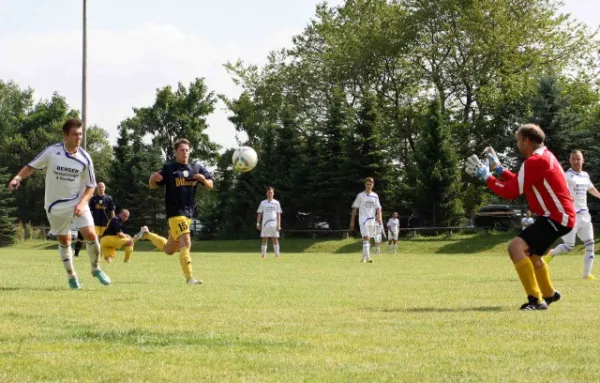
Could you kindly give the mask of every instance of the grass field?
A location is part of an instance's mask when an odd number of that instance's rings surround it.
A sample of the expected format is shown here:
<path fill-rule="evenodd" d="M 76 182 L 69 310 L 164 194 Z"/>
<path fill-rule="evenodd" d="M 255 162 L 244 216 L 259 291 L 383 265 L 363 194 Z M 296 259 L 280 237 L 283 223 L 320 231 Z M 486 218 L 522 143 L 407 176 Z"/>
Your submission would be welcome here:
<path fill-rule="evenodd" d="M 194 245 L 201 251 L 192 253 L 195 274 L 206 283 L 201 286 L 185 286 L 177 259 L 154 251 L 144 242 L 129 263 L 102 264 L 115 283 L 105 288 L 91 278 L 86 250 L 75 262 L 82 284 L 82 291 L 69 291 L 54 243 L 33 242 L 0 251 L 0 382 L 53 381 L 84 382 L 249 381 L 402 381 L 413 382 L 472 381 L 583 382 L 600 381 L 597 359 L 600 352 L 600 281 L 581 280 L 582 248 L 551 263 L 553 278 L 564 299 L 545 312 L 518 312 L 526 298 L 505 251 L 507 235 L 474 235 L 445 238 L 421 238 L 401 243 L 398 256 L 378 255 L 373 264 L 360 264 L 360 244 L 354 240 L 317 242 L 297 240 L 282 241 L 283 259 L 262 261 L 255 251 L 259 242 L 213 242 Z"/>

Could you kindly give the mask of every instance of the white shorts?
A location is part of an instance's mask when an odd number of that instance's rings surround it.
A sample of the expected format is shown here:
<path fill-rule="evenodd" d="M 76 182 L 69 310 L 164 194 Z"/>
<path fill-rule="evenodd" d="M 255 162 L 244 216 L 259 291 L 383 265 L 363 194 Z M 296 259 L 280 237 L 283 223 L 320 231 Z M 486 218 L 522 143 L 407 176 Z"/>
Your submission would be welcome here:
<path fill-rule="evenodd" d="M 261 238 L 279 238 L 279 231 L 278 231 L 276 226 L 269 225 L 267 226 L 263 226 L 261 230 Z"/>
<path fill-rule="evenodd" d="M 398 240 L 398 237 L 399 233 L 398 232 L 394 232 L 390 230 L 388 230 L 388 240 L 391 241 L 393 240 L 396 241 Z"/>
<path fill-rule="evenodd" d="M 47 213 L 47 217 L 51 227 L 51 231 L 57 235 L 69 235 L 72 224 L 76 229 L 89 226 L 94 226 L 93 217 L 88 207 L 82 216 L 73 216 L 73 209 L 55 210 L 53 209 L 51 213 Z"/>
<path fill-rule="evenodd" d="M 373 223 L 374 224 L 360 225 L 360 232 L 362 237 L 374 238 L 376 234 L 376 226 L 374 220 Z"/>
<path fill-rule="evenodd" d="M 591 217 L 588 211 L 584 211 L 577 214 L 576 217 L 576 222 L 574 227 L 572 231 L 562 237 L 563 242 L 568 245 L 574 247 L 576 240 L 576 236 L 580 238 L 582 242 L 593 241 L 594 237 L 594 233 L 593 226 L 591 221 Z"/>

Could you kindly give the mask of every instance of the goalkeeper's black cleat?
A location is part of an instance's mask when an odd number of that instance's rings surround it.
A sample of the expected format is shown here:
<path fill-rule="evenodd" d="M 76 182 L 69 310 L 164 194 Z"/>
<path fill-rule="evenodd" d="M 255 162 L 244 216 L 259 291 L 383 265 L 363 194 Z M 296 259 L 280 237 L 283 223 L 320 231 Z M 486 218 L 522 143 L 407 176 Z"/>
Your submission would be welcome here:
<path fill-rule="evenodd" d="M 538 301 L 537 297 L 532 296 L 528 296 L 528 302 L 522 305 L 520 308 L 521 311 L 543 310 L 547 310 L 548 306 L 546 302 L 544 301 L 543 300 L 540 304 Z"/>
<path fill-rule="evenodd" d="M 561 299 L 561 295 L 556 289 L 551 297 L 544 297 L 544 299 L 549 307 L 551 303 L 559 301 Z"/>

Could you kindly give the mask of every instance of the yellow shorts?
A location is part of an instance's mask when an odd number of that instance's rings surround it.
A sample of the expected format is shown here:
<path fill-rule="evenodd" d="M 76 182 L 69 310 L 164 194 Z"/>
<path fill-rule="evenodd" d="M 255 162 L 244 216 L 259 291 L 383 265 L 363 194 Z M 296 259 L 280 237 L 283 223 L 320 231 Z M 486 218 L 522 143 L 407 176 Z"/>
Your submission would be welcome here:
<path fill-rule="evenodd" d="M 189 234 L 190 232 L 191 218 L 183 216 L 175 216 L 177 217 L 172 217 L 168 219 L 169 229 L 170 229 L 170 233 L 174 240 L 178 240 L 182 235 Z"/>
<path fill-rule="evenodd" d="M 101 237 L 106 229 L 106 227 L 104 226 L 95 226 L 95 231 L 98 237 Z"/>
<path fill-rule="evenodd" d="M 108 235 L 110 236 L 106 236 L 102 237 L 100 242 L 102 248 L 107 248 L 118 249 L 126 245 L 124 244 L 130 239 L 128 238 L 122 238 L 118 236 L 114 235 Z"/>

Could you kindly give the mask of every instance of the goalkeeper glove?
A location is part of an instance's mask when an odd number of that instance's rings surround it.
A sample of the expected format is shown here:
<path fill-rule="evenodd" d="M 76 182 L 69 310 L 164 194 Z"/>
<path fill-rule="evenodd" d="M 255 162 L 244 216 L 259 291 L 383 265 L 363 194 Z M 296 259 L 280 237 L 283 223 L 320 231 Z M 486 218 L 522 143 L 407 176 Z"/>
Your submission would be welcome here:
<path fill-rule="evenodd" d="M 489 168 L 489 163 L 487 159 L 483 162 L 474 154 L 467 159 L 465 169 L 466 173 L 470 175 L 478 178 L 483 181 L 487 181 L 487 180 L 491 175 Z"/>
<path fill-rule="evenodd" d="M 484 150 L 484 155 L 488 158 L 490 162 L 490 166 L 491 170 L 496 172 L 495 173 L 499 176 L 500 176 L 504 170 L 504 169 L 493 147 L 489 146 Z"/>

